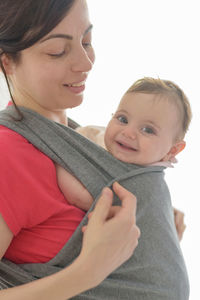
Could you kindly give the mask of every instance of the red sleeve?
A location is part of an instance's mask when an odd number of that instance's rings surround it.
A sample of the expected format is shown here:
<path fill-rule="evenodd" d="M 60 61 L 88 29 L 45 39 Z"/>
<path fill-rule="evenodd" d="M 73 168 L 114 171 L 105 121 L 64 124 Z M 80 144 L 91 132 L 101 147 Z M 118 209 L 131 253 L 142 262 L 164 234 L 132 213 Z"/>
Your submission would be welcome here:
<path fill-rule="evenodd" d="M 51 205 L 51 201 L 54 201 L 54 197 L 59 197 L 55 171 L 55 167 L 52 161 L 31 144 L 24 138 L 17 133 L 3 126 L 0 126 L 0 165 L 1 169 L 0 184 L 0 212 L 5 221 L 15 236 L 22 228 L 28 228 L 41 223 L 52 214 L 55 213 L 55 205 Z"/>

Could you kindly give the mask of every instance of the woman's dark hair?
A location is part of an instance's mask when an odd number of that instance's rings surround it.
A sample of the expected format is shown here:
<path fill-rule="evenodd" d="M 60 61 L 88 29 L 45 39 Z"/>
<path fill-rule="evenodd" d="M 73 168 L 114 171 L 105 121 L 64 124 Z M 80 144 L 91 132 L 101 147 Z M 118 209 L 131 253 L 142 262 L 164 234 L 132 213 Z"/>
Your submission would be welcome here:
<path fill-rule="evenodd" d="M 11 98 L 21 118 L 22 116 L 14 101 L 7 76 L 1 60 L 1 56 L 5 54 L 12 58 L 17 63 L 20 58 L 20 51 L 30 47 L 51 31 L 57 24 L 61 22 L 75 2 L 75 0 L 0 0 L 0 66 L 4 74 L 7 83 Z"/>

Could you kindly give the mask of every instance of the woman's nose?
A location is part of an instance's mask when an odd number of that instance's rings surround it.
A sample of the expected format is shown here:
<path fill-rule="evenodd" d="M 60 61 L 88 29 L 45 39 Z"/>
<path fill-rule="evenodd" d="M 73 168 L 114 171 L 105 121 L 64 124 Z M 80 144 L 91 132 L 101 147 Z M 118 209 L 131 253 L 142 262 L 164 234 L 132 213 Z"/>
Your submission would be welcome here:
<path fill-rule="evenodd" d="M 95 55 L 93 49 L 89 49 L 89 51 L 88 51 L 82 46 L 80 46 L 79 49 L 76 50 L 76 53 L 74 53 L 73 61 L 71 63 L 71 68 L 73 72 L 88 72 L 92 69 L 95 58 Z"/>

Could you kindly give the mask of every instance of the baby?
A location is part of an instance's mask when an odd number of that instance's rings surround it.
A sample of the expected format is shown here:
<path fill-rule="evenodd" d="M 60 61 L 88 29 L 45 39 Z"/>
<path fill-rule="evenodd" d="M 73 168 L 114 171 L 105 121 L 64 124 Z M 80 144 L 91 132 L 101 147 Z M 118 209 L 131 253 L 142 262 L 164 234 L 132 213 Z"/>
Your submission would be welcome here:
<path fill-rule="evenodd" d="M 101 145 L 115 157 L 124 162 L 145 166 L 154 165 L 172 166 L 172 163 L 176 161 L 175 156 L 185 148 L 184 136 L 188 129 L 191 118 L 191 109 L 187 98 L 183 92 L 177 85 L 170 81 L 146 77 L 135 82 L 124 95 L 121 100 L 117 109 L 104 132 L 104 127 L 79 127 L 77 131 L 93 141 Z M 57 176 L 59 186 L 69 203 L 87 211 L 90 207 L 93 201 L 92 197 L 85 187 L 73 176 L 57 164 Z"/>

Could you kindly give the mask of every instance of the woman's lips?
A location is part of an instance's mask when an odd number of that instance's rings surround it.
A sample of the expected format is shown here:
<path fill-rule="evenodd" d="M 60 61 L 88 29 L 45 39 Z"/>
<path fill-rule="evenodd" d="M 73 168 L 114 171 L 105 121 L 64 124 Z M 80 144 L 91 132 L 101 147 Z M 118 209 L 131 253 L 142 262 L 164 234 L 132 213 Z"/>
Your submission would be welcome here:
<path fill-rule="evenodd" d="M 69 90 L 73 93 L 77 94 L 82 93 L 85 89 L 85 80 L 77 83 L 69 84 L 65 84 L 63 85 L 69 89 L 67 90 Z"/>

